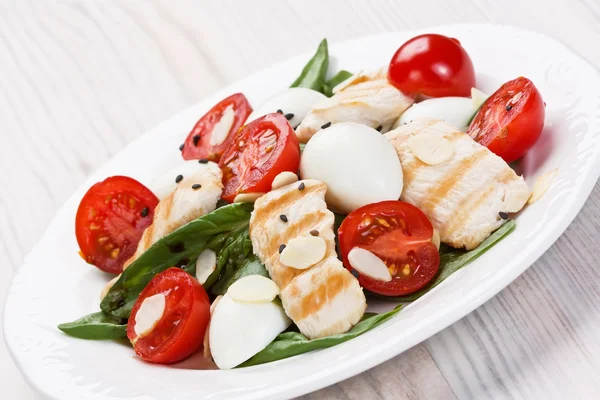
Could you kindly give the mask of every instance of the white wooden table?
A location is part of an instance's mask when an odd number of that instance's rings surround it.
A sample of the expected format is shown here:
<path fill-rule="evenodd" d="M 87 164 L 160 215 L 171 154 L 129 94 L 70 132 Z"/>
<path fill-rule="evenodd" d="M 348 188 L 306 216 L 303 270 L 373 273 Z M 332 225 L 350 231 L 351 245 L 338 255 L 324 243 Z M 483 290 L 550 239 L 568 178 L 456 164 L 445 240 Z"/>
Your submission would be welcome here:
<path fill-rule="evenodd" d="M 334 42 L 370 34 L 451 23 L 480 22 L 508 24 L 538 30 L 558 38 L 600 67 L 600 3 L 596 0 L 443 0 L 435 1 L 267 0 L 178 1 L 52 1 L 16 0 L 0 2 L 0 300 L 4 297 L 14 270 L 40 237 L 56 211 L 83 179 L 128 143 L 163 120 L 228 83 L 292 55 L 313 49 L 323 36 Z M 600 188 L 598 184 L 580 215 L 558 242 L 526 273 L 484 306 L 415 348 L 363 374 L 306 397 L 313 399 L 580 398 L 600 398 L 600 266 Z M 0 341 L 0 399 L 43 399 L 26 385 Z"/>

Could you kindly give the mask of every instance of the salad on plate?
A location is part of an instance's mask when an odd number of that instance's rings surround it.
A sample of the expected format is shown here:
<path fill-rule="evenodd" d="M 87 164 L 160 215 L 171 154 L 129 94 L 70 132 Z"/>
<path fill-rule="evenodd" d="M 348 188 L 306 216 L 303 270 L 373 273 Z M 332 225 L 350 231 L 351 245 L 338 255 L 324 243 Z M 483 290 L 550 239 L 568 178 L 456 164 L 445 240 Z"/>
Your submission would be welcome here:
<path fill-rule="evenodd" d="M 79 253 L 85 262 L 115 276 L 102 291 L 99 311 L 57 327 L 67 334 L 81 339 L 128 339 L 136 355 L 147 363 L 174 364 L 198 352 L 217 368 L 227 369 L 257 365 L 340 344 L 377 327 L 401 311 L 401 305 L 420 298 L 514 230 L 516 217 L 528 203 L 536 201 L 550 186 L 556 170 L 542 176 L 530 192 L 524 180 L 510 167 L 534 145 L 544 126 L 545 104 L 533 82 L 522 76 L 505 83 L 489 96 L 478 90 L 473 62 L 458 40 L 433 33 L 411 38 L 394 53 L 388 66 L 374 71 L 329 71 L 328 43 L 324 39 L 295 82 L 254 109 L 242 92 L 229 95 L 198 120 L 179 148 L 183 160 L 147 187 L 130 176 L 112 176 L 92 186 L 80 201 L 75 223 Z M 377 314 L 366 311 L 370 302 L 388 302 L 390 311 Z"/>

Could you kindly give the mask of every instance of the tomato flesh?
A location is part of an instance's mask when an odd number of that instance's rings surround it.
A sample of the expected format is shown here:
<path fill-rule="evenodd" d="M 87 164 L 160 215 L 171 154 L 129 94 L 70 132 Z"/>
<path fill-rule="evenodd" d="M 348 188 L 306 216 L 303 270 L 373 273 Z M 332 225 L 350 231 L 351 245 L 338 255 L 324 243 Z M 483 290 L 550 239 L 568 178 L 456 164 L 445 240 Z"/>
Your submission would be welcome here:
<path fill-rule="evenodd" d="M 222 198 L 227 201 L 232 202 L 237 194 L 244 193 L 268 192 L 275 177 L 281 172 L 288 171 L 296 173 L 299 167 L 300 159 L 299 143 L 294 131 L 284 116 L 278 112 L 266 115 L 251 122 L 240 130 L 223 154 L 219 164 L 223 172 L 223 178 L 224 188 Z"/>
<path fill-rule="evenodd" d="M 210 316 L 210 303 L 207 293 L 197 280 L 181 269 L 172 267 L 156 275 L 141 293 L 132 310 L 127 327 L 127 335 L 132 344 L 137 355 L 144 360 L 152 363 L 169 364 L 182 360 L 198 350 L 202 344 Z M 144 299 L 160 293 L 165 296 L 165 309 L 162 317 L 155 326 L 146 336 L 138 337 L 135 331 L 135 319 Z"/>
<path fill-rule="evenodd" d="M 89 263 L 104 271 L 111 273 L 120 273 L 124 264 L 134 253 L 144 230 L 152 223 L 155 208 L 159 201 L 153 193 L 141 183 L 131 178 L 123 176 L 114 176 L 95 184 L 86 192 L 79 205 L 76 216 L 76 236 L 82 257 Z"/>
<path fill-rule="evenodd" d="M 185 140 L 182 150 L 182 157 L 186 160 L 196 160 L 203 159 L 218 162 L 223 152 L 224 152 L 232 138 L 242 126 L 253 110 L 245 96 L 241 93 L 236 93 L 224 99 L 208 111 L 196 124 Z M 211 143 L 215 127 L 225 115 L 228 109 L 232 110 L 234 114 L 234 118 L 226 136 L 220 143 Z"/>
<path fill-rule="evenodd" d="M 474 70 L 471 59 L 458 40 L 438 34 L 423 34 L 410 39 L 399 48 L 391 59 L 388 71 L 388 78 L 391 84 L 407 95 L 415 96 L 421 94 L 432 97 L 442 97 L 451 96 L 468 97 L 476 82 Z"/>
<path fill-rule="evenodd" d="M 519 77 L 504 84 L 493 94 L 485 102 L 473 120 L 468 131 L 469 135 L 477 141 L 508 162 L 512 162 L 522 157 L 537 141 L 543 129 L 545 116 L 545 105 L 539 92 L 532 82 L 527 78 Z"/>
<path fill-rule="evenodd" d="M 357 247 L 370 251 L 382 260 L 386 265 L 392 276 L 392 280 L 388 282 L 376 280 L 359 273 L 358 280 L 360 285 L 374 293 L 390 296 L 400 296 L 412 293 L 424 287 L 435 277 L 439 267 L 439 254 L 436 247 L 431 241 L 433 234 L 433 228 L 431 223 L 422 211 L 408 203 L 397 201 L 384 201 L 377 203 L 370 204 L 354 211 L 345 218 L 338 231 L 340 246 L 345 267 L 349 270 L 354 271 L 348 260 L 348 254 L 353 248 Z"/>

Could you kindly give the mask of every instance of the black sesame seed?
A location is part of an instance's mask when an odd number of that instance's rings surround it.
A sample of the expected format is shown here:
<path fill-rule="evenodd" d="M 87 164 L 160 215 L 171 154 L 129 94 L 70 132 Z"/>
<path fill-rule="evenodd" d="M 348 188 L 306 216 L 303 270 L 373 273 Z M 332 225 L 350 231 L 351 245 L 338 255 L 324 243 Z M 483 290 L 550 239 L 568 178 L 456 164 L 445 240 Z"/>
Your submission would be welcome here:
<path fill-rule="evenodd" d="M 282 114 L 283 114 L 283 112 L 280 108 L 279 110 L 278 108 L 277 113 Z"/>
<path fill-rule="evenodd" d="M 149 212 L 149 211 L 148 207 L 146 207 L 141 210 L 141 216 L 144 217 L 148 216 Z"/>
<path fill-rule="evenodd" d="M 331 126 L 332 123 L 330 122 L 328 122 L 324 124 L 321 127 L 321 129 L 325 129 Z"/>
<path fill-rule="evenodd" d="M 359 279 L 360 275 L 359 272 L 353 269 L 351 272 L 353 276 L 357 279 Z"/>
<path fill-rule="evenodd" d="M 184 147 L 184 144 L 182 144 L 179 146 L 179 150 L 182 151 L 183 151 Z"/>
<path fill-rule="evenodd" d="M 286 215 L 282 214 L 279 217 L 281 220 L 282 221 L 287 223 L 288 221 L 288 219 Z"/>
<path fill-rule="evenodd" d="M 298 187 L 298 190 L 303 191 L 305 188 L 305 183 L 303 182 L 301 182 Z"/>
<path fill-rule="evenodd" d="M 200 159 L 198 162 L 201 164 L 205 164 L 209 162 L 209 160 L 207 159 Z"/>
<path fill-rule="evenodd" d="M 379 125 L 379 126 L 375 128 L 378 132 L 381 132 L 382 128 L 383 128 L 382 125 Z"/>
<path fill-rule="evenodd" d="M 288 113 L 283 116 L 288 120 L 288 121 L 292 119 L 294 116 L 294 114 L 292 113 Z"/>
<path fill-rule="evenodd" d="M 506 107 L 506 111 L 510 111 L 512 109 L 512 105 L 507 105 Z"/>
<path fill-rule="evenodd" d="M 501 217 L 503 220 L 507 220 L 509 217 L 508 213 L 504 212 L 499 212 L 500 219 Z"/>
<path fill-rule="evenodd" d="M 194 146 L 197 146 L 199 141 L 200 141 L 200 135 L 194 135 L 193 138 L 193 142 Z"/>
<path fill-rule="evenodd" d="M 279 253 L 281 254 L 286 247 L 286 245 L 285 244 L 281 244 L 279 247 Z"/>
<path fill-rule="evenodd" d="M 201 188 L 201 184 L 194 184 L 190 187 L 194 190 L 200 189 Z"/>
<path fill-rule="evenodd" d="M 183 175 L 179 174 L 181 175 L 177 175 L 176 179 L 175 177 L 175 182 L 178 183 L 182 181 L 183 177 Z"/>
<path fill-rule="evenodd" d="M 319 231 L 317 230 L 311 230 L 310 233 L 313 236 L 319 236 Z"/>

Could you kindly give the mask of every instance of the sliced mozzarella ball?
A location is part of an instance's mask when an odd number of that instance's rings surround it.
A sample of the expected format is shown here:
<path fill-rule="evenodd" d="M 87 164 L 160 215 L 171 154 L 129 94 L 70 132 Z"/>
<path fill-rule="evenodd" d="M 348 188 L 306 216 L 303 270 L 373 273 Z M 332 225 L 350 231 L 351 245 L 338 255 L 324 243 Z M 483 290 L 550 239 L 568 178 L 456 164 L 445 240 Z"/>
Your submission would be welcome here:
<path fill-rule="evenodd" d="M 302 236 L 290 240 L 285 246 L 281 252 L 280 257 L 280 262 L 289 267 L 297 269 L 307 269 L 322 260 L 326 253 L 327 247 L 325 240 L 318 236 Z"/>
<path fill-rule="evenodd" d="M 535 184 L 530 197 L 527 204 L 532 204 L 541 198 L 547 191 L 550 187 L 557 175 L 559 171 L 558 169 L 554 169 L 545 173 L 538 178 Z"/>
<path fill-rule="evenodd" d="M 386 264 L 381 259 L 371 252 L 367 250 L 358 247 L 354 247 L 348 254 L 348 260 L 352 268 L 359 272 L 360 274 L 379 281 L 390 282 L 392 278 Z"/>
<path fill-rule="evenodd" d="M 242 203 L 244 202 L 253 203 L 265 193 L 259 192 L 256 193 L 246 193 L 238 194 L 234 199 L 234 203 Z"/>
<path fill-rule="evenodd" d="M 318 179 L 327 185 L 326 201 L 331 208 L 345 215 L 364 205 L 385 200 L 398 200 L 403 189 L 403 177 L 401 165 L 396 151 L 386 137 L 374 129 L 357 123 L 345 122 L 332 125 L 328 128 L 317 132 L 306 145 L 301 157 L 300 174 L 302 179 Z"/>
<path fill-rule="evenodd" d="M 430 165 L 436 165 L 444 162 L 452 157 L 454 153 L 454 147 L 452 143 L 441 135 L 435 134 L 419 134 L 421 135 L 412 136 L 408 142 L 408 146 L 414 155 L 423 162 Z"/>
<path fill-rule="evenodd" d="M 134 330 L 138 338 L 144 337 L 151 332 L 162 317 L 164 313 L 166 302 L 165 294 L 159 293 L 152 296 L 145 298 L 142 303 L 136 314 Z"/>
<path fill-rule="evenodd" d="M 101 302 L 107 294 L 108 292 L 117 281 L 120 277 L 121 276 L 119 273 L 119 275 L 109 281 L 106 285 L 102 290 L 101 293 L 100 298 Z"/>
<path fill-rule="evenodd" d="M 227 294 L 237 301 L 249 303 L 260 303 L 271 302 L 279 293 L 279 288 L 275 282 L 270 279 L 260 275 L 249 275 L 234 282 L 228 289 Z"/>
<path fill-rule="evenodd" d="M 211 249 L 206 249 L 201 252 L 196 261 L 196 277 L 200 284 L 204 284 L 210 275 L 215 271 L 217 263 L 217 256 L 215 252 Z"/>
<path fill-rule="evenodd" d="M 281 306 L 273 302 L 261 303 L 244 303 L 236 301 L 227 293 L 219 302 L 213 312 L 209 329 L 209 337 L 210 351 L 215 362 L 220 369 L 230 369 L 242 363 L 263 349 L 274 340 L 276 336 L 287 328 L 292 323 Z"/>
<path fill-rule="evenodd" d="M 182 161 L 180 164 L 164 173 L 158 177 L 151 183 L 149 187 L 158 198 L 162 200 L 171 194 L 178 186 L 176 179 L 180 174 L 185 180 L 185 177 L 195 175 L 204 169 L 209 168 L 209 164 L 215 164 L 213 163 L 201 164 L 196 160 Z"/>
<path fill-rule="evenodd" d="M 214 126 L 210 137 L 209 144 L 212 146 L 216 146 L 222 144 L 227 137 L 230 131 L 235 119 L 235 112 L 233 108 L 233 105 L 229 105 L 223 112 L 220 119 Z"/>
<path fill-rule="evenodd" d="M 298 181 L 298 177 L 295 173 L 287 171 L 286 171 L 279 173 L 274 179 L 272 183 L 272 190 L 275 190 L 286 185 L 294 183 Z"/>
<path fill-rule="evenodd" d="M 250 122 L 264 115 L 282 110 L 283 114 L 294 114 L 289 122 L 292 127 L 296 127 L 308 113 L 314 104 L 327 97 L 321 93 L 311 89 L 297 87 L 299 88 L 289 88 L 277 94 L 269 99 L 257 109 L 253 111 L 247 121 Z"/>
<path fill-rule="evenodd" d="M 402 125 L 421 118 L 434 119 L 441 119 L 459 129 L 465 128 L 476 109 L 473 106 L 473 102 L 470 98 L 456 97 L 442 97 L 429 99 L 413 104 L 409 109 L 405 111 L 397 122 L 397 126 Z"/>
<path fill-rule="evenodd" d="M 471 96 L 472 104 L 474 111 L 474 112 L 480 108 L 482 104 L 486 101 L 489 96 L 484 93 L 476 88 L 472 88 L 471 91 Z"/>

